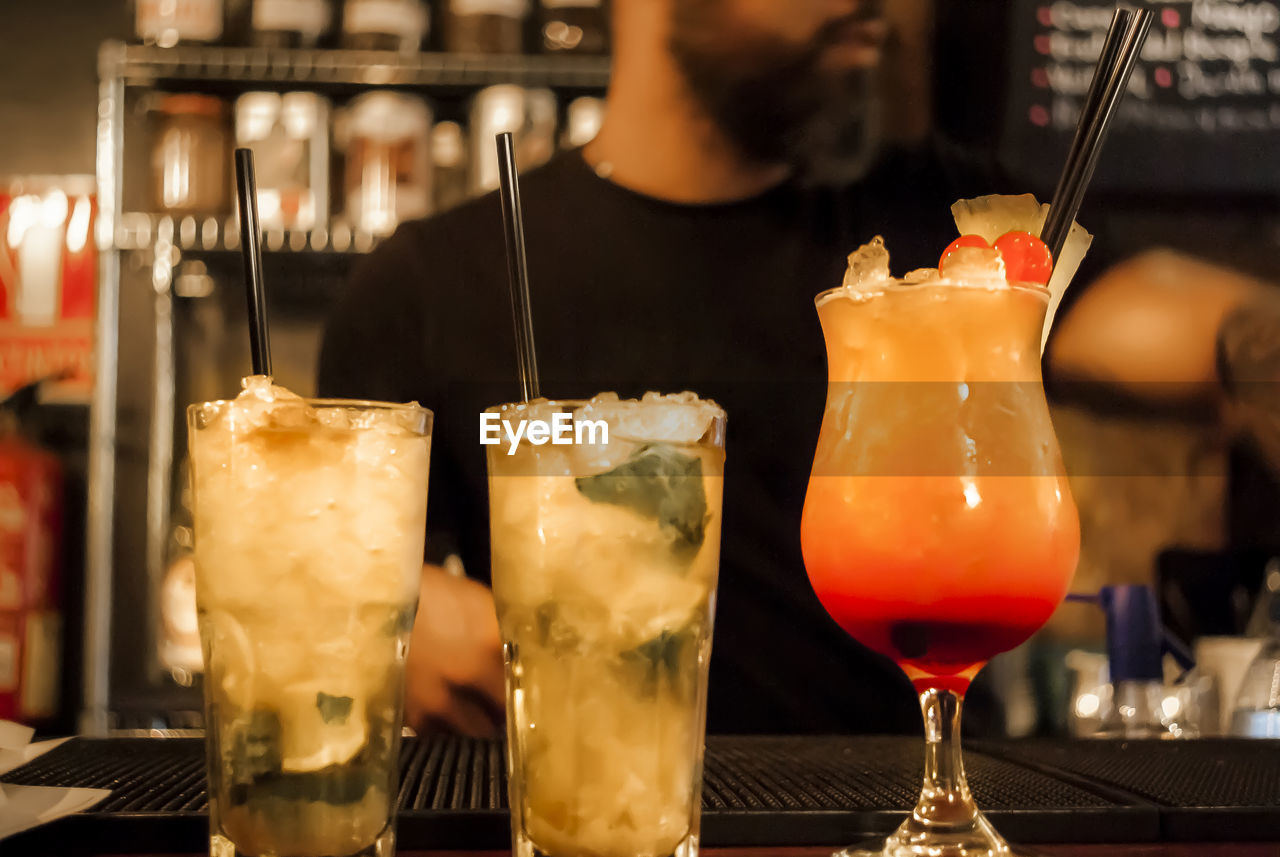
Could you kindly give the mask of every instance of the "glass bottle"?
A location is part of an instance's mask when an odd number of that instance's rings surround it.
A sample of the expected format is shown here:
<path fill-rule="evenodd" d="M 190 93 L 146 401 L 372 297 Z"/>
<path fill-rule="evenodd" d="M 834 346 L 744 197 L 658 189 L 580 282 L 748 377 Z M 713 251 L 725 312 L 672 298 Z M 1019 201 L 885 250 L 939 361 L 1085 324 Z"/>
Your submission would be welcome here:
<path fill-rule="evenodd" d="M 331 0 L 253 0 L 251 18 L 250 42 L 255 46 L 289 48 L 315 48 L 332 28 L 334 8 Z"/>
<path fill-rule="evenodd" d="M 429 31 L 430 21 L 428 6 L 421 0 L 346 0 L 343 9 L 342 44 L 345 48 L 361 50 L 392 50 L 404 53 L 418 52 Z"/>
<path fill-rule="evenodd" d="M 430 149 L 431 109 L 423 100 L 407 94 L 382 91 L 363 94 L 351 103 L 336 136 L 345 153 L 344 172 L 346 217 L 357 231 L 378 235 L 389 235 L 401 221 L 426 216 L 431 211 L 433 174 Z"/>
<path fill-rule="evenodd" d="M 228 127 L 226 105 L 216 97 L 193 94 L 175 94 L 161 97 L 155 106 L 152 145 L 153 202 L 159 210 L 176 213 L 217 214 L 227 209 L 230 183 L 227 166 L 230 161 L 230 131 Z"/>
<path fill-rule="evenodd" d="M 609 49 L 607 10 L 604 0 L 540 0 L 538 24 L 542 51 L 550 53 L 604 54 Z"/>
<path fill-rule="evenodd" d="M 1259 652 L 1247 668 L 1235 701 L 1231 730 L 1232 734 L 1244 737 L 1267 738 L 1280 738 L 1280 562 L 1272 561 L 1268 567 L 1261 601 L 1269 621 L 1268 634 Z"/>
<path fill-rule="evenodd" d="M 171 0 L 134 0 L 135 35 L 144 43 L 166 48 L 173 47 L 181 43 L 205 44 L 218 42 L 224 34 L 224 0 L 185 0 L 178 2 Z"/>
<path fill-rule="evenodd" d="M 448 0 L 446 30 L 446 49 L 451 52 L 497 54 L 521 53 L 523 47 L 525 21 L 529 14 L 528 0 Z"/>

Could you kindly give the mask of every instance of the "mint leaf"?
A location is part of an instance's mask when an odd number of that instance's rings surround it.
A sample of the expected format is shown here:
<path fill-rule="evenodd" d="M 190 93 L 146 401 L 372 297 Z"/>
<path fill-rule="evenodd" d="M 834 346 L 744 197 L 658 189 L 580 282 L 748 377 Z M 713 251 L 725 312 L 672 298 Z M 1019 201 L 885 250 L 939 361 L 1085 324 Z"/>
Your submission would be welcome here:
<path fill-rule="evenodd" d="M 274 799 L 295 802 L 324 802 L 337 807 L 362 801 L 370 789 L 386 783 L 386 772 L 380 768 L 360 765 L 344 765 L 325 768 L 319 771 L 302 773 L 271 773 L 258 778 L 251 783 L 236 784 L 228 791 L 231 804 L 244 804 Z"/>
<path fill-rule="evenodd" d="M 642 446 L 625 462 L 605 473 L 575 479 L 579 491 L 592 501 L 629 507 L 645 517 L 656 519 L 663 530 L 674 534 L 677 548 L 697 549 L 704 542 L 708 513 L 702 475 L 701 458 L 686 455 L 665 443 Z"/>
<path fill-rule="evenodd" d="M 660 686 L 670 687 L 679 697 L 684 698 L 691 689 L 688 684 L 696 677 L 696 643 L 693 627 L 686 626 L 677 631 L 664 630 L 657 636 L 621 654 L 622 660 L 638 673 L 640 687 L 645 694 L 656 694 Z"/>
<path fill-rule="evenodd" d="M 664 629 L 659 636 L 650 640 L 631 650 L 627 654 L 644 662 L 653 670 L 664 670 L 669 673 L 674 673 L 679 666 L 681 654 L 686 644 L 691 643 L 690 634 L 686 632 L 674 632 Z"/>
<path fill-rule="evenodd" d="M 353 698 L 346 696 L 334 696 L 318 691 L 316 699 L 316 705 L 325 724 L 344 724 L 349 716 L 354 702 Z"/>
<path fill-rule="evenodd" d="M 229 740 L 225 744 L 229 758 L 225 760 L 234 782 L 250 782 L 259 777 L 280 771 L 283 762 L 280 745 L 282 728 L 279 719 L 273 710 L 256 710 L 235 718 L 229 727 Z"/>
<path fill-rule="evenodd" d="M 535 627 L 539 644 L 557 654 L 565 654 L 577 650 L 582 642 L 581 637 L 571 622 L 563 620 L 560 615 L 561 609 L 555 602 L 549 601 L 540 605 L 534 612 Z"/>

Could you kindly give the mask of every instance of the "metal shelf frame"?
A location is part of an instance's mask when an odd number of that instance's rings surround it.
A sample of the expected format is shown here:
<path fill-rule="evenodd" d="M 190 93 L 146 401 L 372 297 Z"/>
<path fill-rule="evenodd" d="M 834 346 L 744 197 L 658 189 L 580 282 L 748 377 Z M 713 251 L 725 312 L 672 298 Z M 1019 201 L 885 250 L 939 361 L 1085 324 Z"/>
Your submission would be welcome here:
<path fill-rule="evenodd" d="M 227 94 L 254 89 L 298 89 L 351 94 L 370 88 L 395 88 L 453 95 L 500 83 L 602 93 L 610 77 L 608 57 L 504 56 L 186 46 L 162 48 L 107 41 L 100 47 L 96 174 L 100 207 L 95 238 L 99 253 L 94 385 L 91 403 L 87 515 L 82 703 L 78 731 L 87 736 L 104 736 L 111 732 L 116 689 L 112 674 L 114 601 L 124 598 L 116 566 L 117 522 L 132 512 L 117 464 L 120 450 L 122 402 L 138 404 L 138 379 L 121 375 L 124 294 L 134 332 L 150 321 L 153 347 L 147 356 L 151 375 L 146 419 L 145 560 L 149 603 L 134 606 L 150 621 L 159 614 L 154 598 L 163 574 L 169 528 L 176 398 L 175 301 L 184 298 L 179 270 L 182 258 L 237 251 L 239 240 L 235 217 L 186 217 L 124 211 L 127 102 L 135 92 L 201 90 Z M 306 232 L 267 232 L 263 247 L 275 257 L 296 262 L 322 260 L 323 264 L 372 249 L 378 237 L 358 232 L 336 219 L 325 228 Z M 148 675 L 160 676 L 159 659 L 145 667 Z M 138 320 L 138 310 L 149 303 L 150 319 Z M 128 272 L 129 292 L 121 291 Z M 141 373 L 135 353 L 132 368 Z"/>
<path fill-rule="evenodd" d="M 152 87 L 169 82 L 240 84 L 252 86 L 458 88 L 480 87 L 502 83 L 559 88 L 603 89 L 609 80 L 609 59 L 604 57 L 422 53 L 407 54 L 381 51 L 317 50 L 182 46 L 163 48 L 107 42 L 99 55 L 103 79 L 116 78 L 128 86 Z"/>
<path fill-rule="evenodd" d="M 178 252 L 171 262 L 176 266 L 182 255 L 238 251 L 240 244 L 238 218 L 233 215 L 228 217 L 165 215 L 142 212 L 125 212 L 118 218 L 112 239 L 115 251 L 147 251 L 164 244 Z M 272 229 L 263 231 L 262 245 L 264 252 L 293 254 L 304 253 L 345 255 L 369 253 L 382 236 L 354 229 L 345 221 L 336 218 L 327 226 L 305 231 Z"/>

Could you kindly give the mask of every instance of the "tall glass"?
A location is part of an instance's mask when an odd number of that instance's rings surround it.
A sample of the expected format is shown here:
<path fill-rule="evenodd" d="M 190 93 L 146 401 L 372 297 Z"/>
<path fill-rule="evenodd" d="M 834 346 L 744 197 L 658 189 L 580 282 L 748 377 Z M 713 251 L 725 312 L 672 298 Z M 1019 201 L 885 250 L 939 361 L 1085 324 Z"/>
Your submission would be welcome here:
<path fill-rule="evenodd" d="M 635 403 L 630 426 L 614 422 L 608 442 L 573 447 L 523 444 L 510 456 L 505 444 L 488 448 L 493 586 L 506 660 L 509 781 L 514 853 L 519 857 L 697 857 L 707 681 L 719 553 L 724 452 L 724 414 L 719 409 L 683 443 L 646 433 L 647 416 L 673 404 Z M 554 413 L 581 414 L 585 402 L 535 403 L 536 413 L 547 420 Z M 530 405 L 495 407 L 489 411 L 514 422 L 530 414 Z"/>
<path fill-rule="evenodd" d="M 193 487 L 197 602 L 204 657 L 211 857 L 391 857 L 394 851 L 394 813 L 403 698 L 403 669 L 416 608 L 424 540 L 431 413 L 416 406 L 330 400 L 305 400 L 284 393 L 197 404 L 187 410 Z"/>
<path fill-rule="evenodd" d="M 912 284 L 894 281 L 869 291 L 834 289 L 816 299 L 828 354 L 828 397 L 802 520 L 802 548 L 811 583 L 828 612 L 853 638 L 896 661 L 916 686 L 925 721 L 926 751 L 923 791 L 914 812 L 887 841 L 845 855 L 978 855 L 1011 853 L 975 805 L 965 781 L 959 743 L 960 706 L 969 682 L 991 656 L 1020 644 L 1045 623 L 1066 593 L 1078 557 L 1079 526 L 1044 397 L 1039 347 L 1049 292 L 1033 285 L 992 286 L 953 280 Z"/>

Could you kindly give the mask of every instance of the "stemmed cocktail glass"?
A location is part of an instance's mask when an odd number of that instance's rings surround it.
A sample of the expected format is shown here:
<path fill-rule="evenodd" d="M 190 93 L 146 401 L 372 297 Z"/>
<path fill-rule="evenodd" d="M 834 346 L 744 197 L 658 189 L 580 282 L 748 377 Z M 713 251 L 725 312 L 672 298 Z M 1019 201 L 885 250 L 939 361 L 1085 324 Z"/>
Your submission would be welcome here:
<path fill-rule="evenodd" d="M 830 290 L 816 298 L 828 353 L 829 391 L 801 526 L 804 556 L 812 586 L 830 615 L 858 641 L 896 661 L 915 685 L 924 715 L 926 748 L 922 795 L 909 818 L 885 841 L 844 855 L 1009 855 L 1008 846 L 976 807 L 965 780 L 959 744 L 960 707 L 970 681 L 991 656 L 1017 646 L 1043 625 L 1064 597 L 1078 557 L 1079 526 L 1050 419 L 1040 371 L 1041 335 L 1049 294 L 1046 288 L 960 275 L 933 275 L 911 283 L 886 278 L 871 286 Z"/>

